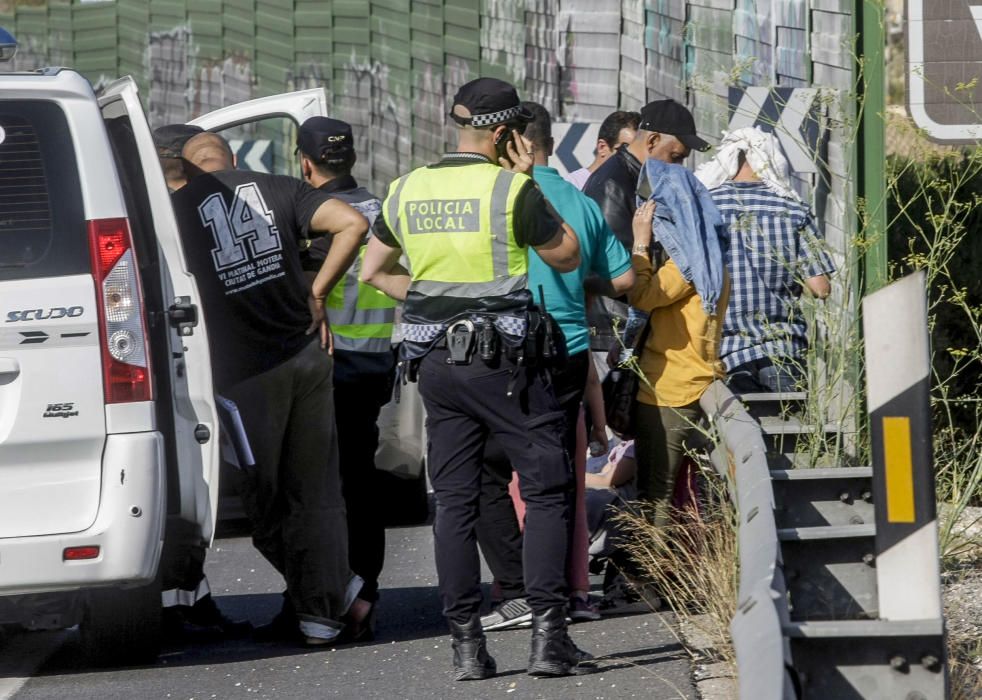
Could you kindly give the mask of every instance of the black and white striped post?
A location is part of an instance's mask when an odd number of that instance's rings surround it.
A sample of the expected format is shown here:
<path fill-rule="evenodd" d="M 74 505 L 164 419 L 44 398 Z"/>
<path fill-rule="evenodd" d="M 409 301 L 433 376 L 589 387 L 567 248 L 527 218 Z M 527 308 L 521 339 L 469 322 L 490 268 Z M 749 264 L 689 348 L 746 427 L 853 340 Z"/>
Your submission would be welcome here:
<path fill-rule="evenodd" d="M 927 320 L 925 273 L 916 272 L 866 297 L 863 302 L 868 408 L 871 434 L 876 532 L 875 539 L 879 618 L 892 621 L 937 620 L 942 616 L 939 552 L 929 395 L 931 366 Z"/>

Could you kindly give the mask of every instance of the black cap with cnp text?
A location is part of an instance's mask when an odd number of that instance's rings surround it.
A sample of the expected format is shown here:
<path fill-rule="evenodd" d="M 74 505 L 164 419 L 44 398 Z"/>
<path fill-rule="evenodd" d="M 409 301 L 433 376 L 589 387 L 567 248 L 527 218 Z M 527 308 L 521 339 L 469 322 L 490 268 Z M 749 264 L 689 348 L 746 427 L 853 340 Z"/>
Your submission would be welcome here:
<path fill-rule="evenodd" d="M 515 87 L 504 81 L 493 78 L 478 78 L 467 83 L 460 87 L 453 100 L 453 107 L 461 106 L 469 112 L 468 116 L 459 115 L 453 108 L 449 117 L 462 126 L 469 125 L 478 128 L 490 127 L 509 122 L 527 122 L 532 116 L 530 112 L 522 106 Z"/>
<path fill-rule="evenodd" d="M 188 140 L 204 131 L 203 127 L 179 123 L 159 127 L 152 132 L 153 139 L 159 158 L 181 158 L 183 149 Z"/>
<path fill-rule="evenodd" d="M 299 127 L 297 138 L 297 149 L 313 161 L 330 165 L 335 165 L 343 163 L 351 159 L 355 153 L 352 128 L 347 122 L 326 117 L 316 116 L 308 119 Z"/>
<path fill-rule="evenodd" d="M 639 129 L 654 132 L 668 134 L 674 136 L 686 146 L 692 149 L 701 151 L 709 148 L 710 144 L 698 136 L 693 116 L 686 107 L 671 99 L 650 102 L 642 108 Z"/>

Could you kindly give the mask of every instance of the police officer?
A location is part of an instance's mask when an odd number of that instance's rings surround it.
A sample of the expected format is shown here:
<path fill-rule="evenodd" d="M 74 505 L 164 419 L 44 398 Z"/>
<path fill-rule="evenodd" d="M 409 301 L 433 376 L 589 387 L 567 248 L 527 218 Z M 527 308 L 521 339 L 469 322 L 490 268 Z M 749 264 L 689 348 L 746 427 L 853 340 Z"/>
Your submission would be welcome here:
<path fill-rule="evenodd" d="M 348 525 L 349 559 L 352 570 L 366 581 L 359 597 L 373 602 L 377 600 L 378 580 L 384 561 L 385 539 L 385 521 L 376 507 L 381 486 L 375 466 L 375 456 L 379 440 L 378 420 L 381 408 L 391 397 L 395 366 L 391 343 L 396 303 L 382 292 L 359 281 L 361 260 L 365 252 L 366 236 L 353 264 L 327 297 L 326 310 L 331 323 L 334 352 L 334 385 L 340 466 Z M 381 210 L 381 201 L 357 183 L 351 174 L 356 157 L 351 126 L 343 121 L 319 116 L 305 120 L 298 132 L 297 143 L 303 178 L 314 187 L 355 207 L 372 225 Z M 330 247 L 330 238 L 301 239 L 303 269 L 311 282 L 320 269 Z M 367 626 L 359 637 L 364 640 L 373 633 Z"/>
<path fill-rule="evenodd" d="M 418 374 L 429 436 L 428 469 L 436 497 L 434 536 L 440 592 L 453 639 L 455 680 L 490 678 L 497 671 L 480 625 L 480 574 L 475 532 L 481 487 L 481 462 L 486 438 L 493 434 L 521 477 L 522 493 L 528 505 L 524 569 L 527 595 L 534 614 L 529 674 L 555 677 L 588 671 L 592 657 L 576 648 L 567 633 L 565 568 L 572 470 L 562 443 L 564 419 L 544 365 L 555 350 L 549 323 L 534 309 L 527 285 L 528 247 L 534 247 L 547 265 L 568 272 L 579 265 L 579 240 L 548 205 L 531 178 L 533 147 L 518 133 L 530 115 L 523 110 L 514 87 L 497 79 L 481 78 L 463 85 L 455 96 L 450 117 L 458 128 L 459 148 L 434 165 L 419 168 L 391 183 L 363 262 L 362 279 L 404 302 L 400 373 Z M 398 264 L 404 252 L 412 273 Z"/>

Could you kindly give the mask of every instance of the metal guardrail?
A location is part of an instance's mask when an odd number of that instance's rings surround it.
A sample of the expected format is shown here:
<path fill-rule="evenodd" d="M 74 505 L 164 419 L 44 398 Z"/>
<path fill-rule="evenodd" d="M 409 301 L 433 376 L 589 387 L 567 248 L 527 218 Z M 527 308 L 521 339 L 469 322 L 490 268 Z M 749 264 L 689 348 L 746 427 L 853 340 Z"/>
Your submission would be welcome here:
<path fill-rule="evenodd" d="M 764 394 L 736 396 L 718 381 L 705 393 L 700 402 L 715 431 L 716 441 L 710 457 L 715 469 L 726 481 L 738 513 L 740 565 L 738 607 L 730 628 L 737 661 L 739 696 L 744 700 L 897 700 L 940 700 L 945 697 L 946 679 L 943 620 L 880 620 L 876 564 L 873 470 L 867 467 L 795 468 L 795 436 L 816 432 L 814 427 L 779 416 L 780 407 L 806 400 L 804 394 Z M 821 426 L 821 432 L 832 435 L 836 426 Z"/>

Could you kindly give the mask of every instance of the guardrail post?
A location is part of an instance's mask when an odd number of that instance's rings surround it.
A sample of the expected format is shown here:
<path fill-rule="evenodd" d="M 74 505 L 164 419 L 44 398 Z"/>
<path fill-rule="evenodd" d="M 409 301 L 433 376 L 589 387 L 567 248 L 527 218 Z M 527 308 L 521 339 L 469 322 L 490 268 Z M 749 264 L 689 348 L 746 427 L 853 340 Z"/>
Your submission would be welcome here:
<path fill-rule="evenodd" d="M 926 277 L 922 270 L 865 297 L 863 304 L 863 315 L 872 453 L 876 532 L 876 566 L 880 618 L 887 620 L 925 620 L 941 618 L 940 568 L 935 496 L 929 392 L 930 386 L 930 359 L 926 304 Z"/>

